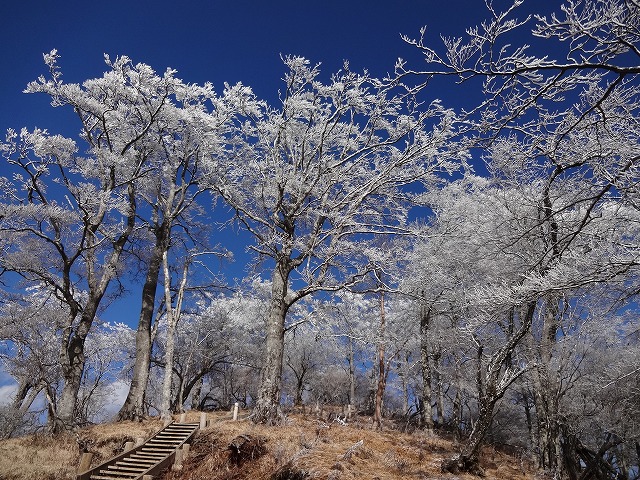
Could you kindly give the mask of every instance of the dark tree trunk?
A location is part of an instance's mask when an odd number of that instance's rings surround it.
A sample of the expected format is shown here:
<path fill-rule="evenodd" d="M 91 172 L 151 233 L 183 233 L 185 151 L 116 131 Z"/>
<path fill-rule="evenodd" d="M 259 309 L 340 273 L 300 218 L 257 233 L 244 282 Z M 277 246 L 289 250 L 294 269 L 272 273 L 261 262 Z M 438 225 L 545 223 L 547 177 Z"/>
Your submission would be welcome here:
<path fill-rule="evenodd" d="M 386 323 L 385 316 L 384 295 L 382 291 L 380 294 L 380 325 L 378 349 L 378 378 L 375 396 L 375 407 L 373 420 L 376 428 L 379 431 L 382 427 L 382 407 L 383 397 L 386 385 L 385 364 L 385 339 L 384 339 Z"/>
<path fill-rule="evenodd" d="M 77 400 L 83 376 L 86 359 L 84 348 L 87 336 L 106 286 L 98 297 L 91 297 L 87 302 L 78 325 L 69 335 L 62 345 L 60 352 L 60 360 L 64 385 L 55 409 L 53 423 L 53 429 L 54 433 L 75 428 L 77 424 Z"/>
<path fill-rule="evenodd" d="M 300 376 L 296 375 L 296 393 L 294 403 L 294 405 L 298 407 L 302 405 L 302 396 L 304 389 L 304 375 L 305 371 L 303 370 L 302 374 Z"/>
<path fill-rule="evenodd" d="M 142 291 L 142 300 L 136 336 L 136 355 L 132 375 L 132 379 L 127 397 L 117 416 L 118 420 L 135 420 L 140 421 L 146 413 L 144 401 L 148 382 L 152 347 L 152 336 L 151 332 L 156 303 L 156 294 L 163 252 L 168 248 L 168 231 L 163 223 L 157 228 L 155 245 L 151 253 L 144 285 Z"/>
<path fill-rule="evenodd" d="M 203 378 L 201 375 L 198 379 L 194 385 L 193 392 L 191 396 L 191 410 L 199 410 L 200 406 L 201 393 L 203 385 Z"/>
<path fill-rule="evenodd" d="M 459 441 L 462 437 L 462 418 L 463 414 L 462 403 L 462 391 L 460 377 L 459 368 L 460 367 L 456 366 L 455 372 L 455 378 L 456 384 L 455 386 L 456 390 L 453 402 L 452 422 L 453 424 L 455 439 Z"/>
<path fill-rule="evenodd" d="M 431 373 L 429 331 L 431 316 L 431 310 L 422 304 L 420 315 L 420 349 L 421 361 L 422 389 L 420 393 L 420 399 L 421 409 L 420 416 L 422 427 L 428 430 L 432 430 L 434 425 L 433 423 Z"/>
<path fill-rule="evenodd" d="M 55 405 L 51 398 L 49 403 L 53 419 L 52 423 L 54 432 L 58 432 L 64 429 L 74 429 L 77 425 L 77 400 L 85 367 L 86 357 L 84 349 L 86 339 L 100 304 L 112 279 L 117 276 L 117 267 L 125 245 L 134 229 L 136 209 L 135 192 L 133 184 L 129 183 L 127 187 L 127 194 L 129 209 L 126 219 L 126 226 L 119 236 L 112 242 L 112 251 L 102 262 L 97 255 L 97 249 L 101 242 L 95 236 L 102 222 L 105 210 L 85 225 L 87 237 L 87 246 L 83 251 L 87 282 L 88 298 L 84 308 L 80 308 L 72 292 L 70 277 L 72 264 L 65 258 L 65 266 L 63 270 L 63 284 L 62 292 L 65 298 L 65 303 L 70 307 L 68 324 L 62 340 L 59 357 L 64 383 L 59 402 Z M 82 311 L 78 325 L 74 329 L 73 325 L 80 311 Z"/>
<path fill-rule="evenodd" d="M 355 406 L 355 393 L 356 389 L 355 374 L 355 365 L 354 356 L 353 339 L 349 338 L 349 392 L 349 403 L 353 409 Z"/>
<path fill-rule="evenodd" d="M 434 367 L 433 370 L 433 377 L 435 388 L 435 395 L 437 408 L 436 417 L 437 424 L 440 428 L 445 424 L 444 403 L 444 389 L 442 376 L 441 376 L 439 367 L 441 358 L 441 352 L 439 349 L 438 352 L 432 355 Z"/>
<path fill-rule="evenodd" d="M 479 410 L 477 419 L 470 435 L 463 445 L 460 453 L 442 462 L 442 471 L 451 473 L 466 472 L 482 475 L 482 471 L 479 467 L 479 454 L 482 443 L 492 423 L 495 405 L 503 396 L 511 384 L 522 371 L 512 371 L 503 368 L 506 361 L 530 328 L 535 310 L 536 304 L 532 302 L 528 305 L 521 321 L 520 328 L 507 338 L 504 345 L 491 355 L 485 368 L 482 363 L 482 346 L 479 345 L 478 354 L 477 380 L 479 393 L 478 404 Z"/>

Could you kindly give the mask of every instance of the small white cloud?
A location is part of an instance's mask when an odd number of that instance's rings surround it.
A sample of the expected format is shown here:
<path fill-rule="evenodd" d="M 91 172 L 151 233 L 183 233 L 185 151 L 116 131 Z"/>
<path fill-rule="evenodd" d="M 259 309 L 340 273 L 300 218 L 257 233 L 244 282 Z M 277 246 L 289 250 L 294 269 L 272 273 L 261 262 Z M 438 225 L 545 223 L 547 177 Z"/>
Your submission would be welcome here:
<path fill-rule="evenodd" d="M 13 402 L 17 390 L 18 384 L 16 383 L 0 385 L 0 405 L 7 405 Z"/>
<path fill-rule="evenodd" d="M 117 380 L 110 385 L 112 391 L 110 397 L 110 404 L 114 411 L 119 410 L 124 403 L 127 397 L 129 390 L 129 383 L 121 380 Z"/>
<path fill-rule="evenodd" d="M 121 408 L 125 401 L 129 391 L 129 383 L 121 380 L 117 380 L 104 387 L 105 392 L 104 403 L 97 417 L 96 421 L 105 421 L 113 417 Z"/>

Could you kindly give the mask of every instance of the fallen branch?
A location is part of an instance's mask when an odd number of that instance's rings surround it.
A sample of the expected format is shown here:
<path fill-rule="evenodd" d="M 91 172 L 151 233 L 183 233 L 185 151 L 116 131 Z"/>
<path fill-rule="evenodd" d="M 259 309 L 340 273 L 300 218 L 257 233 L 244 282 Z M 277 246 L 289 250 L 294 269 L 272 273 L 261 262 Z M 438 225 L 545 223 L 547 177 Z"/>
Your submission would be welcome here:
<path fill-rule="evenodd" d="M 350 460 L 352 455 L 354 454 L 357 449 L 363 445 L 364 441 L 360 440 L 349 448 L 342 457 L 342 460 Z"/>

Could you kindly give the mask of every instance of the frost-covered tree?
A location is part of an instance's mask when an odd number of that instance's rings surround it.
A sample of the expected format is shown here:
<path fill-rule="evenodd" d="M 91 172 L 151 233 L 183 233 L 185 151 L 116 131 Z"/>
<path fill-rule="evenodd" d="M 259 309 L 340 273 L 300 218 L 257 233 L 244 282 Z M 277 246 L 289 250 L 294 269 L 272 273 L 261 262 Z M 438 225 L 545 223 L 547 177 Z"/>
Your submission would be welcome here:
<path fill-rule="evenodd" d="M 144 413 L 144 400 L 151 358 L 153 320 L 160 312 L 162 302 L 156 295 L 163 259 L 168 256 L 170 247 L 189 250 L 187 257 L 210 251 L 205 230 L 209 222 L 205 217 L 206 211 L 200 202 L 201 197 L 209 191 L 201 183 L 202 161 L 224 147 L 224 135 L 237 114 L 239 104 L 244 103 L 246 108 L 251 100 L 248 96 L 250 91 L 240 85 L 226 88 L 222 95 L 217 96 L 211 84 L 202 85 L 186 84 L 172 75 L 163 77 L 150 75 L 149 81 L 157 83 L 156 90 L 162 91 L 165 98 L 158 104 L 153 125 L 147 130 L 144 151 L 148 172 L 137 184 L 139 208 L 138 222 L 140 226 L 134 252 L 140 258 L 145 277 L 141 293 L 141 306 L 137 334 L 137 349 L 129 393 L 118 415 L 120 419 L 140 418 Z M 123 68 L 133 71 L 138 68 L 126 63 Z M 165 308 L 169 306 L 164 299 Z"/>
<path fill-rule="evenodd" d="M 309 398 L 307 394 L 322 396 L 324 391 L 320 392 L 318 381 L 325 369 L 335 369 L 337 359 L 335 355 L 334 344 L 330 339 L 323 337 L 321 331 L 309 324 L 303 324 L 289 331 L 286 337 L 284 357 L 284 378 L 285 390 L 291 398 L 294 406 L 302 406 L 305 399 Z M 331 384 L 332 389 L 336 389 L 337 385 Z"/>
<path fill-rule="evenodd" d="M 447 349 L 461 362 L 473 365 L 475 388 L 470 390 L 475 410 L 473 426 L 459 456 L 445 466 L 452 469 L 475 469 L 480 445 L 491 429 L 491 422 L 499 403 L 516 382 L 525 379 L 530 388 L 528 395 L 532 403 L 523 406 L 534 427 L 529 426 L 539 454 L 546 458 L 546 468 L 567 472 L 564 460 L 577 455 L 560 444 L 574 437 L 566 434 L 575 420 L 569 420 L 564 395 L 574 382 L 564 375 L 576 372 L 577 353 L 571 350 L 561 351 L 583 325 L 599 321 L 609 322 L 637 293 L 633 288 L 637 275 L 638 242 L 637 213 L 610 196 L 594 209 L 588 225 L 583 225 L 583 207 L 573 205 L 579 191 L 570 178 L 547 192 L 544 178 L 518 185 L 504 175 L 492 179 L 470 178 L 453 183 L 431 198 L 434 216 L 422 242 L 415 246 L 413 266 L 406 286 L 414 292 L 423 310 L 427 309 L 430 320 L 450 318 L 458 336 L 447 335 L 441 324 L 420 333 L 428 337 L 431 356 L 434 343 L 449 339 Z M 554 225 L 551 229 L 541 218 L 545 198 L 553 198 Z M 560 254 L 552 255 L 549 251 L 554 239 L 562 246 Z M 593 309 L 585 299 L 597 299 L 602 302 L 608 306 Z M 456 397 L 462 387 L 456 385 Z"/>
<path fill-rule="evenodd" d="M 232 294 L 218 294 L 206 293 L 182 312 L 180 322 L 175 325 L 174 353 L 171 367 L 166 363 L 169 324 L 165 319 L 161 320 L 152 363 L 162 368 L 161 377 L 167 378 L 167 368 L 171 368 L 170 411 L 181 412 L 190 397 L 192 408 L 227 408 L 237 401 L 245 405 L 254 397 L 257 386 L 256 374 L 259 370 L 262 354 L 261 342 L 264 322 L 265 298 L 269 286 L 257 281 L 250 284 L 243 284 Z M 151 396 L 146 400 L 160 411 L 162 399 Z M 156 383 L 162 384 L 163 380 L 159 378 Z"/>
<path fill-rule="evenodd" d="M 137 337 L 137 350 L 129 396 L 120 413 L 120 418 L 133 418 L 142 415 L 151 346 L 151 326 L 156 304 L 156 291 L 162 258 L 171 244 L 178 245 L 176 235 L 197 232 L 197 200 L 205 188 L 198 185 L 199 161 L 219 149 L 226 127 L 248 89 L 230 86 L 219 99 L 209 84 L 201 86 L 181 82 L 170 68 L 161 76 L 146 64 L 135 64 L 126 56 L 113 61 L 105 57 L 109 70 L 102 77 L 88 80 L 81 84 L 65 83 L 57 64 L 58 54 L 54 51 L 44 57 L 50 69 L 50 78 L 42 77 L 28 85 L 27 92 L 49 94 L 53 105 L 71 107 L 80 119 L 82 144 L 41 130 L 16 132 L 10 130 L 2 150 L 14 177 L 3 179 L 3 269 L 20 273 L 26 281 L 45 283 L 69 308 L 69 321 L 59 350 L 65 385 L 58 407 L 56 428 L 73 427 L 78 386 L 85 360 L 83 345 L 102 300 L 121 273 L 129 252 L 142 261 L 145 276 Z M 26 252 L 38 252 L 39 258 Z"/>
<path fill-rule="evenodd" d="M 211 184 L 235 211 L 239 222 L 254 238 L 253 251 L 270 261 L 272 295 L 267 317 L 265 361 L 253 418 L 257 422 L 277 422 L 281 416 L 279 408 L 286 311 L 297 301 L 317 290 L 336 290 L 359 279 L 368 262 L 367 257 L 372 251 L 369 242 L 374 235 L 398 232 L 404 226 L 410 192 L 402 187 L 433 181 L 436 174 L 453 170 L 456 166 L 444 152 L 445 140 L 451 136 L 450 114 L 437 103 L 418 104 L 364 74 L 353 73 L 346 66 L 326 83 L 321 82 L 319 70 L 303 58 L 286 57 L 287 70 L 279 108 L 265 107 L 248 115 L 248 119 L 236 133 L 227 154 L 212 165 Z"/>
<path fill-rule="evenodd" d="M 358 365 L 368 363 L 375 356 L 373 352 L 376 320 L 380 317 L 376 314 L 378 302 L 373 298 L 345 290 L 336 293 L 327 301 L 315 306 L 315 310 L 326 326 L 323 334 L 331 336 L 335 339 L 336 345 L 342 352 L 349 381 L 347 397 L 348 402 L 354 410 L 358 408 L 358 397 L 357 378 L 359 371 Z M 373 410 L 372 398 L 362 398 L 361 410 Z"/>
<path fill-rule="evenodd" d="M 36 287 L 23 295 L 18 294 L 4 295 L 0 312 L 0 359 L 3 370 L 13 378 L 17 385 L 15 395 L 10 407 L 5 413 L 7 417 L 2 433 L 3 438 L 25 429 L 27 425 L 38 425 L 37 419 L 29 414 L 37 399 L 43 399 L 41 411 L 45 412 L 46 423 L 53 423 L 61 377 L 61 371 L 58 359 L 58 343 L 56 339 L 66 322 L 67 313 L 64 307 L 48 292 Z M 44 315 L 50 320 L 43 325 L 42 319 Z"/>
<path fill-rule="evenodd" d="M 44 58 L 50 69 L 50 78 L 43 77 L 29 84 L 26 91 L 31 93 L 42 92 L 50 96 L 54 106 L 72 105 L 80 120 L 85 150 L 73 140 L 38 129 L 31 132 L 23 129 L 19 134 L 11 129 L 2 148 L 6 169 L 13 176 L 3 179 L 4 188 L 0 214 L 3 248 L 2 269 L 18 273 L 27 284 L 37 284 L 48 289 L 52 295 L 64 304 L 67 314 L 64 324 L 60 326 L 59 361 L 64 383 L 55 415 L 55 430 L 74 427 L 77 418 L 76 403 L 86 360 L 84 345 L 101 303 L 113 281 L 118 275 L 124 249 L 134 230 L 136 213 L 135 182 L 144 173 L 145 156 L 136 149 L 154 119 L 155 105 L 143 101 L 143 95 L 130 97 L 128 102 L 120 102 L 118 96 L 121 81 L 143 84 L 146 68 L 122 81 L 124 58 L 108 63 L 111 69 L 102 79 L 90 80 L 81 85 L 64 83 L 57 65 L 58 54 L 54 51 Z M 131 103 L 140 107 L 131 109 Z"/>
<path fill-rule="evenodd" d="M 58 300 L 45 288 L 32 288 L 25 295 L 12 294 L 4 298 L 0 314 L 0 360 L 2 367 L 16 382 L 16 390 L 13 402 L 6 407 L 2 413 L 4 417 L 2 436 L 33 431 L 53 424 L 63 384 L 61 370 L 58 359 L 59 337 L 65 324 L 68 313 L 64 304 Z M 84 346 L 87 358 L 78 396 L 77 413 L 77 423 L 84 424 L 101 420 L 114 412 L 109 405 L 114 383 L 119 376 L 123 363 L 133 351 L 133 334 L 129 328 L 119 324 L 114 325 L 95 322 Z"/>
<path fill-rule="evenodd" d="M 516 0 L 502 12 L 487 1 L 489 19 L 467 30 L 462 38 L 445 38 L 441 48 L 428 43 L 426 29 L 417 40 L 405 39 L 423 52 L 426 66 L 415 68 L 402 61 L 398 62 L 398 74 L 408 82 L 413 78 L 424 80 L 435 76 L 452 77 L 470 91 L 477 87 L 480 102 L 465 106 L 463 113 L 468 138 L 474 146 L 488 149 L 488 168 L 491 174 L 524 193 L 523 185 L 534 185 L 538 189 L 530 194 L 531 214 L 521 220 L 533 221 L 518 240 L 534 238 L 524 283 L 537 289 L 535 319 L 540 319 L 543 339 L 541 349 L 551 354 L 560 326 L 564 292 L 578 288 L 581 284 L 615 282 L 636 265 L 635 239 L 623 247 L 613 240 L 607 246 L 617 251 L 616 257 L 585 256 L 585 252 L 596 252 L 587 239 L 595 240 L 589 228 L 608 228 L 597 219 L 612 210 L 623 214 L 614 216 L 621 222 L 626 216 L 621 207 L 638 208 L 639 131 L 637 121 L 640 106 L 639 31 L 640 4 L 627 0 L 566 0 L 555 13 L 547 14 L 548 5 L 535 4 L 541 14 L 516 16 L 527 4 L 522 0 Z M 560 475 L 568 475 L 556 447 L 541 446 L 540 464 Z M 540 367 L 534 370 L 541 375 L 538 387 L 548 383 L 553 372 Z M 540 402 L 536 407 L 541 414 L 545 408 Z M 552 425 L 554 417 L 541 422 Z"/>

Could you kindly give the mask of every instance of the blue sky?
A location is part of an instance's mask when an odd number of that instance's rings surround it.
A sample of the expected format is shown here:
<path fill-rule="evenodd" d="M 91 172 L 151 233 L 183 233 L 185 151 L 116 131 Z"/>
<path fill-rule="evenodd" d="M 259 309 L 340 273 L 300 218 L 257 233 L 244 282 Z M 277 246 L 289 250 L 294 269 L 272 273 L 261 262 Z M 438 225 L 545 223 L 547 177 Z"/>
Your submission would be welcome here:
<path fill-rule="evenodd" d="M 99 2 L 83 1 L 12 0 L 4 2 L 0 10 L 3 26 L 0 30 L 0 129 L 39 126 L 54 129 L 57 115 L 47 104 L 46 98 L 21 94 L 27 83 L 45 72 L 42 54 L 56 48 L 62 57 L 60 62 L 67 82 L 78 82 L 101 75 L 104 70 L 103 54 L 129 56 L 136 62 L 147 63 L 160 72 L 169 67 L 177 69 L 179 77 L 188 82 L 202 83 L 209 80 L 221 91 L 223 82 L 248 84 L 263 98 L 275 97 L 283 71 L 279 54 L 303 55 L 314 62 L 322 62 L 325 74 L 338 69 L 345 58 L 356 69 L 368 68 L 376 76 L 391 70 L 397 56 L 419 58 L 415 49 L 403 43 L 399 34 L 417 35 L 421 25 L 429 25 L 429 37 L 436 41 L 438 33 L 461 34 L 465 26 L 474 24 L 485 15 L 484 0 L 385 0 L 272 1 L 238 0 L 231 1 L 205 0 L 176 2 L 143 0 Z"/>
<path fill-rule="evenodd" d="M 234 83 L 239 81 L 252 87 L 259 97 L 275 101 L 284 70 L 280 54 L 301 55 L 322 64 L 322 70 L 327 76 L 348 60 L 354 70 L 367 69 L 378 77 L 392 70 L 397 57 L 410 58 L 416 67 L 420 66 L 420 54 L 401 40 L 401 33 L 417 37 L 421 26 L 428 25 L 428 40 L 437 43 L 439 34 L 461 35 L 466 27 L 477 23 L 486 16 L 484 0 L 383 0 L 272 1 L 240 0 L 231 1 L 203 0 L 177 2 L 140 0 L 100 2 L 82 1 L 13 0 L 4 2 L 0 10 L 3 26 L 0 30 L 0 129 L 3 138 L 7 128 L 47 128 L 50 132 L 75 136 L 80 128 L 71 111 L 52 108 L 44 95 L 27 95 L 22 93 L 27 83 L 47 72 L 41 55 L 55 48 L 61 56 L 60 63 L 66 82 L 78 82 L 100 76 L 106 69 L 103 58 L 104 52 L 113 57 L 126 54 L 136 62 L 147 63 L 160 73 L 170 66 L 178 70 L 178 77 L 189 83 L 212 82 L 219 92 L 225 82 Z M 445 105 L 461 101 L 460 91 L 434 89 L 432 95 L 443 100 Z M 249 257 L 237 250 L 233 276 L 238 276 Z M 121 309 L 111 309 L 110 320 L 120 320 Z M 495 0 L 496 6 L 510 4 L 508 0 Z"/>

